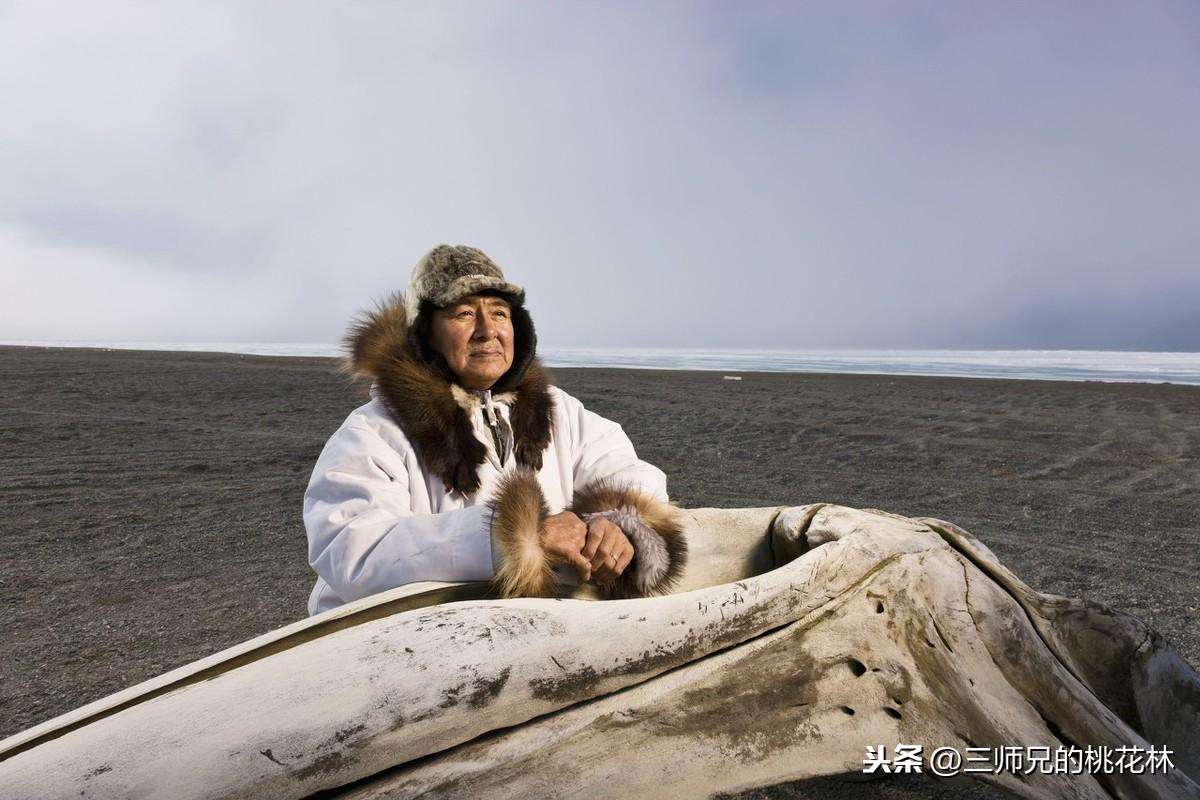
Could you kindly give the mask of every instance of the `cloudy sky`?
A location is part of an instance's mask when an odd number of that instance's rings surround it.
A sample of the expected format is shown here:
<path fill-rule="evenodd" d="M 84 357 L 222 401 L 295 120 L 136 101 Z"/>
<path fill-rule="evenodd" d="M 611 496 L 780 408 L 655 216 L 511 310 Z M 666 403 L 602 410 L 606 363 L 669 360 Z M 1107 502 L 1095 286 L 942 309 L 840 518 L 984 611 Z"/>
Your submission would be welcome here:
<path fill-rule="evenodd" d="M 605 2 L 0 2 L 0 339 L 334 342 L 354 312 L 404 284 L 420 253 L 441 241 L 481 246 L 527 291 L 541 339 L 548 346 L 1200 349 L 1200 7 L 1193 2 Z"/>

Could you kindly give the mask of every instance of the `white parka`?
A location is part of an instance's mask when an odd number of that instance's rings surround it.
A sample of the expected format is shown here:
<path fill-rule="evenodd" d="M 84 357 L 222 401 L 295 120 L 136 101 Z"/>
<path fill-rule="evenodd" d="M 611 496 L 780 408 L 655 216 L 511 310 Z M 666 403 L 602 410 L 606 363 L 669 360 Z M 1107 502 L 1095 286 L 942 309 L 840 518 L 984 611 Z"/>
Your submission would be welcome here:
<path fill-rule="evenodd" d="M 501 477 L 520 468 L 512 455 L 501 465 L 479 398 L 457 391 L 454 398 L 468 417 L 477 440 L 486 447 L 486 460 L 478 467 L 479 489 L 471 494 L 448 490 L 442 479 L 425 468 L 420 454 L 390 413 L 376 389 L 370 402 L 354 410 L 323 448 L 304 497 L 304 521 L 308 538 L 308 560 L 318 576 L 308 601 L 309 614 L 317 614 L 347 602 L 410 582 L 491 580 L 505 554 L 495 530 L 492 505 Z M 549 387 L 553 405 L 549 444 L 545 447 L 536 480 L 550 515 L 569 507 L 577 491 L 596 482 L 624 485 L 659 503 L 668 502 L 665 473 L 639 458 L 621 426 L 588 410 L 575 398 L 554 386 Z M 508 421 L 512 394 L 496 396 L 494 406 Z"/>

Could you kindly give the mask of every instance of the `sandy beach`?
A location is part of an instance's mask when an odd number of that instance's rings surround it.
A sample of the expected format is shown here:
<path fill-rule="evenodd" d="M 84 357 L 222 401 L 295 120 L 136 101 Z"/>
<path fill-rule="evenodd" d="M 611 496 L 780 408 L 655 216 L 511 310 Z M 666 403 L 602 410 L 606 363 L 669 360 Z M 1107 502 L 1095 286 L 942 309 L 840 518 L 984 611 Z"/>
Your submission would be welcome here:
<path fill-rule="evenodd" d="M 0 738 L 302 616 L 313 576 L 307 564 L 300 500 L 320 447 L 362 397 L 329 359 L 0 347 L 0 490 L 7 510 L 0 534 Z M 667 471 L 672 495 L 681 506 L 762 506 L 827 501 L 953 521 L 973 533 L 1034 589 L 1086 598 L 1131 613 L 1162 632 L 1194 666 L 1200 657 L 1200 387 L 877 376 L 737 373 L 742 380 L 724 380 L 724 372 L 554 370 L 556 381 L 595 411 L 621 422 L 642 456 Z M 878 796 L 928 796 L 897 786 Z"/>

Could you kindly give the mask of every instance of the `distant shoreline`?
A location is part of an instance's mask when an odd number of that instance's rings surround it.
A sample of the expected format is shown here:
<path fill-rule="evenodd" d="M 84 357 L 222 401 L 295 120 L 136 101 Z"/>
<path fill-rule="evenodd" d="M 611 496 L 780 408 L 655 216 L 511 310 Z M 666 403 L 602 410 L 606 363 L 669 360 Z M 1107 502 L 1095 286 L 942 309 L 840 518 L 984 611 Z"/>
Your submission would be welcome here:
<path fill-rule="evenodd" d="M 543 363 L 552 368 L 595 368 L 700 372 L 898 376 L 1112 383 L 1134 383 L 1200 386 L 1200 353 L 1181 353 L 1125 351 L 1019 350 L 693 350 L 662 348 L 541 348 Z M 319 344 L 200 342 L 26 342 L 0 340 L 0 348 L 22 348 L 93 351 L 127 351 L 149 353 L 204 353 L 219 355 L 325 359 L 340 358 L 341 346 Z"/>

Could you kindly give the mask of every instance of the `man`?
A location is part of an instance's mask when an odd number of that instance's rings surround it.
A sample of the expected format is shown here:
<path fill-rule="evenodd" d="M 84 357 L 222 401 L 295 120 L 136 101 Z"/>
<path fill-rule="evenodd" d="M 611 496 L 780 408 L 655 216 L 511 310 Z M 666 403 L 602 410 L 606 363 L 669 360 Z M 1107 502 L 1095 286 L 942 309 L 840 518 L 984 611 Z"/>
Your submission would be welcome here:
<path fill-rule="evenodd" d="M 480 249 L 439 244 L 417 263 L 406 295 L 394 297 L 354 325 L 347 339 L 350 371 L 372 382 L 371 401 L 352 412 L 326 445 L 314 469 L 303 503 L 310 564 L 319 576 L 308 603 L 310 615 L 410 582 L 492 580 L 500 596 L 554 596 L 556 589 L 555 565 L 567 564 L 611 598 L 665 593 L 683 569 L 687 551 L 675 508 L 669 504 L 664 473 L 638 458 L 620 426 L 585 409 L 579 401 L 550 384 L 535 355 L 536 335 L 523 294 Z"/>

